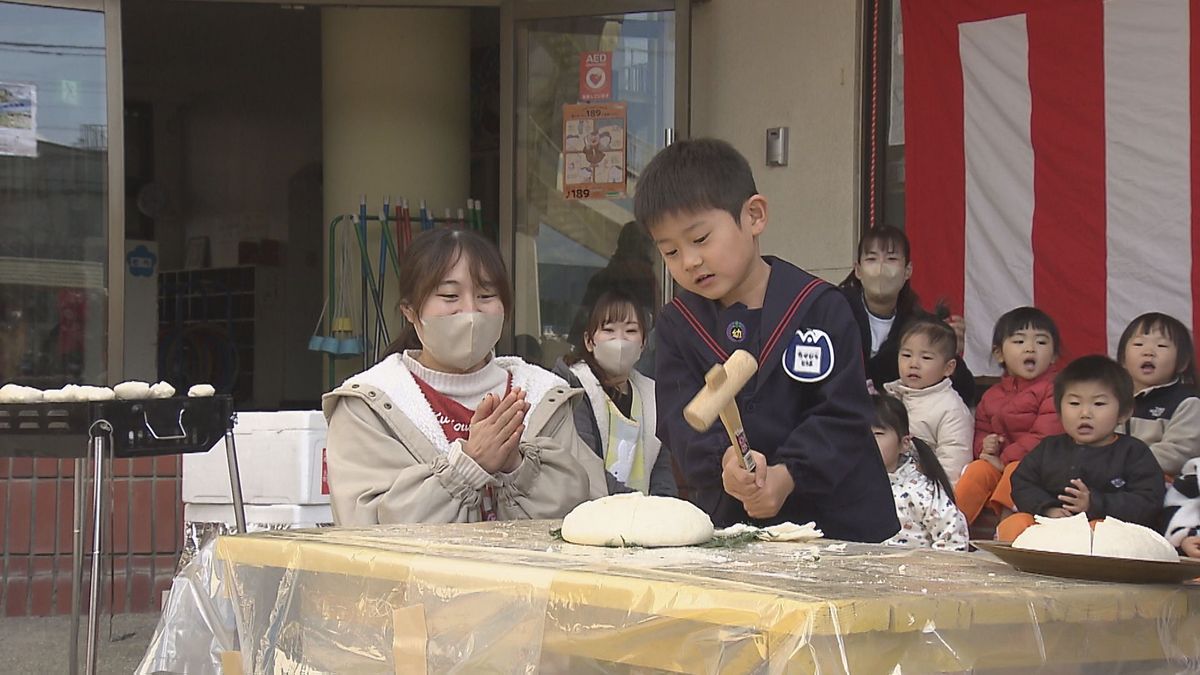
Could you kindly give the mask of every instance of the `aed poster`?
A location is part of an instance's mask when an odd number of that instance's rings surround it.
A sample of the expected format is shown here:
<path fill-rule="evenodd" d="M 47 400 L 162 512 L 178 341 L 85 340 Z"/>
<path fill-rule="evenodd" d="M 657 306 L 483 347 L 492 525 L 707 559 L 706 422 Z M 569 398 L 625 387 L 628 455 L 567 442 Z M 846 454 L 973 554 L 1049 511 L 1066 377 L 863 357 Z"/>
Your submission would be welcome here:
<path fill-rule="evenodd" d="M 606 51 L 595 51 L 593 52 L 583 52 L 580 57 L 580 100 L 585 102 L 606 101 L 612 97 L 612 52 Z"/>
<path fill-rule="evenodd" d="M 37 157 L 36 125 L 37 111 L 36 86 L 28 84 L 0 82 L 0 155 L 33 157 Z"/>
<path fill-rule="evenodd" d="M 564 197 L 569 200 L 623 198 L 626 194 L 627 143 L 626 138 L 627 107 L 624 102 L 587 104 L 565 104 L 563 110 L 563 185 Z"/>

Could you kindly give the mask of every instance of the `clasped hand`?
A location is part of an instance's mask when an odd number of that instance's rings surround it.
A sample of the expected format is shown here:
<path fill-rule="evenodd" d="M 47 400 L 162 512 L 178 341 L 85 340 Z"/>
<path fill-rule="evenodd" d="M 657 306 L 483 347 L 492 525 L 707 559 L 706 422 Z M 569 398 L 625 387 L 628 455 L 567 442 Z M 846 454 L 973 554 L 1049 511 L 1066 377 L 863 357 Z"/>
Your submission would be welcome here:
<path fill-rule="evenodd" d="M 980 458 L 988 463 L 998 470 L 1003 472 L 1004 468 L 1004 464 L 1000 456 L 1002 447 L 1006 440 L 1004 436 L 997 434 L 989 434 L 982 441 Z"/>
<path fill-rule="evenodd" d="M 1090 505 L 1090 491 L 1082 480 L 1073 478 L 1068 486 L 1064 488 L 1064 494 L 1057 496 L 1061 506 L 1048 508 L 1043 515 L 1054 518 L 1070 517 L 1079 513 L 1086 513 Z"/>
<path fill-rule="evenodd" d="M 749 472 L 744 467 L 740 451 L 733 446 L 728 446 L 722 460 L 722 481 L 725 491 L 742 502 L 749 517 L 760 519 L 771 518 L 778 514 L 787 498 L 794 489 L 794 482 L 786 466 L 779 464 L 768 466 L 766 458 L 757 451 L 751 450 L 749 454 L 757 468 L 756 472 Z"/>
<path fill-rule="evenodd" d="M 463 443 L 463 452 L 470 457 L 482 468 L 489 473 L 514 471 L 520 464 L 522 457 L 519 451 L 519 442 L 524 429 L 524 418 L 530 407 L 525 400 L 526 393 L 518 388 L 514 388 L 502 398 L 490 393 L 485 396 L 477 408 L 471 420 L 467 439 Z"/>
<path fill-rule="evenodd" d="M 1064 509 L 1071 514 L 1086 513 L 1090 506 L 1090 491 L 1081 479 L 1072 479 L 1067 487 L 1064 488 L 1064 494 L 1059 495 L 1058 498 Z"/>

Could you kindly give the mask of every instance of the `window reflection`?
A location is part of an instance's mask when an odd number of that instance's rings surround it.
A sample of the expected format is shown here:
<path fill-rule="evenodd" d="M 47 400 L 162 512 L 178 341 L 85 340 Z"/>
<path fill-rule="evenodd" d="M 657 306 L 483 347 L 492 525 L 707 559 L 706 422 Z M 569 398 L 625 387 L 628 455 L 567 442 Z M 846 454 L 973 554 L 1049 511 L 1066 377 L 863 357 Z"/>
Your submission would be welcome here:
<path fill-rule="evenodd" d="M 661 281 L 656 251 L 632 219 L 632 198 L 639 173 L 662 145 L 665 129 L 672 125 L 674 110 L 674 15 L 671 11 L 605 16 L 532 20 L 518 43 L 518 168 L 514 279 L 516 288 L 515 345 L 519 355 L 548 367 L 567 354 L 577 339 L 594 300 L 615 283 L 652 317 L 661 302 Z M 564 195 L 564 150 L 586 151 L 585 142 L 564 125 L 563 105 L 580 103 L 581 54 L 608 51 L 612 61 L 612 102 L 625 103 L 627 114 L 618 142 L 625 152 L 626 197 L 613 199 L 567 199 Z M 650 372 L 652 357 L 649 353 L 638 366 Z M 596 143 L 606 143 L 596 128 Z M 608 146 L 615 147 L 609 130 Z"/>
<path fill-rule="evenodd" d="M 107 139 L 104 18 L 102 13 L 0 3 L 0 342 L 0 382 L 15 381 L 39 387 L 57 387 L 69 382 L 102 383 L 106 378 L 105 366 L 107 229 L 106 224 Z M 25 135 L 31 143 L 16 143 Z"/>

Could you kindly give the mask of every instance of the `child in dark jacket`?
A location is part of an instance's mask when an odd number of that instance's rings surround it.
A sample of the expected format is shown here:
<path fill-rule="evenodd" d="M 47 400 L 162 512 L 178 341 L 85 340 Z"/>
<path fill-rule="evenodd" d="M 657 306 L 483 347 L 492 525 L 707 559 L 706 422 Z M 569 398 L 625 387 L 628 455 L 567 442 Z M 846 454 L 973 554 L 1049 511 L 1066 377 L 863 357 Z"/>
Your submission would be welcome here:
<path fill-rule="evenodd" d="M 1011 541 L 1035 520 L 1033 516 L 1065 517 L 1084 512 L 1091 521 L 1110 516 L 1156 529 L 1160 522 L 1165 491 L 1165 483 L 1159 466 L 1148 446 L 1137 438 L 1116 433 L 1117 426 L 1125 421 L 1133 410 L 1133 382 L 1126 370 L 1107 356 L 1094 355 L 1077 359 L 1060 372 L 1055 381 L 1054 401 L 1067 434 L 1048 437 L 1023 459 L 1012 477 L 1012 498 L 1020 512 L 1002 521 L 997 530 L 998 539 Z"/>

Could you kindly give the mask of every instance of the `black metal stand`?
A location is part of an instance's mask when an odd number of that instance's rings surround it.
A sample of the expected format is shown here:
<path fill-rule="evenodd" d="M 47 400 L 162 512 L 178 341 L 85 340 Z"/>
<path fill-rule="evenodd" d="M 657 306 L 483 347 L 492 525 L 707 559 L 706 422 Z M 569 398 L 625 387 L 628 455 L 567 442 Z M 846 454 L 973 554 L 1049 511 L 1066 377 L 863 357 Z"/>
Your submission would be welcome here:
<path fill-rule="evenodd" d="M 74 498 L 72 564 L 72 594 L 69 657 L 71 675 L 78 675 L 79 651 L 79 618 L 81 614 L 82 602 L 83 557 L 80 553 L 84 544 L 84 528 L 85 512 L 83 508 L 86 478 L 86 460 L 82 458 L 74 459 Z"/>
<path fill-rule="evenodd" d="M 235 439 L 232 427 L 236 425 L 236 414 L 234 414 L 232 424 L 224 435 L 227 458 L 227 464 L 230 476 L 231 493 L 234 505 L 234 513 L 238 534 L 245 534 L 247 530 L 237 457 Z"/>
<path fill-rule="evenodd" d="M 0 457 L 27 457 L 74 458 L 74 494 L 71 615 L 69 654 L 71 675 L 80 674 L 79 639 L 84 575 L 86 504 L 86 482 L 92 481 L 92 537 L 87 632 L 84 672 L 88 675 L 96 674 L 99 643 L 101 576 L 106 529 L 110 475 L 108 469 L 114 457 L 143 457 L 207 451 L 223 433 L 239 534 L 247 531 L 233 431 L 236 420 L 230 397 L 222 396 L 211 399 L 166 399 L 147 401 L 111 401 L 95 403 L 35 404 L 0 404 Z M 156 423 L 163 427 L 178 426 L 178 432 L 160 433 L 154 428 Z M 189 425 L 184 424 L 184 412 L 190 412 Z"/>
<path fill-rule="evenodd" d="M 107 483 L 106 467 L 111 451 L 111 440 L 112 426 L 105 420 L 99 420 L 93 424 L 93 429 L 97 431 L 92 437 L 93 463 L 93 522 L 90 596 L 89 601 L 86 670 L 87 675 L 94 675 L 97 671 L 97 656 L 99 632 L 101 577 L 101 569 L 104 546 L 104 534 L 108 502 L 105 498 Z M 82 555 L 82 551 L 76 551 L 73 555 Z M 83 508 L 81 503 L 77 508 Z"/>

